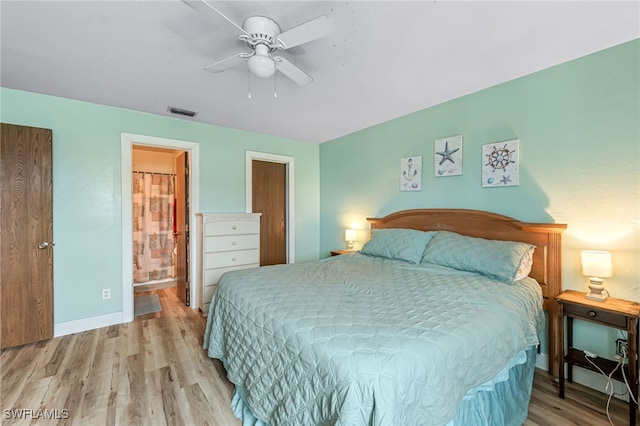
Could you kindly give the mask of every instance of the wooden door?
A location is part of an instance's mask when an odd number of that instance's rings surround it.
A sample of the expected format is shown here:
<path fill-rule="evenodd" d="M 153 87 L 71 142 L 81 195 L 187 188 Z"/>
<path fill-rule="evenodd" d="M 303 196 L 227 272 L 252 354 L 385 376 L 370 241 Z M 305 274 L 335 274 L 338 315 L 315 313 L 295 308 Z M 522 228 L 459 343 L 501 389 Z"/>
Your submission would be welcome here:
<path fill-rule="evenodd" d="M 52 163 L 52 130 L 5 124 L 1 124 L 0 153 L 0 203 L 2 231 L 0 237 L 0 348 L 12 347 L 39 341 L 53 337 L 53 300 Z"/>
<path fill-rule="evenodd" d="M 287 263 L 287 249 L 286 240 L 287 236 L 286 221 L 287 202 L 286 183 L 286 165 L 281 163 L 253 160 L 252 165 L 252 209 L 254 213 L 261 213 L 260 262 L 261 266 Z"/>
<path fill-rule="evenodd" d="M 188 241 L 189 235 L 188 231 L 189 227 L 188 222 L 188 160 L 187 153 L 183 152 L 176 158 L 176 212 L 174 237 L 176 248 L 176 271 L 177 295 L 180 300 L 188 306 L 189 304 L 189 264 Z"/>

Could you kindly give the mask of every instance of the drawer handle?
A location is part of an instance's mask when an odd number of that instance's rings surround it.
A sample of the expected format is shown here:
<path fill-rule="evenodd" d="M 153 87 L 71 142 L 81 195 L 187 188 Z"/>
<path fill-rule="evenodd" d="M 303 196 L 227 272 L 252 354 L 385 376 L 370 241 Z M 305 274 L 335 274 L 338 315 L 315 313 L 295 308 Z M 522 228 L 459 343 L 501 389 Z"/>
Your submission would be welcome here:
<path fill-rule="evenodd" d="M 597 316 L 597 312 L 596 312 L 592 310 L 591 310 L 589 311 L 588 312 L 588 316 L 591 318 L 595 318 Z"/>
<path fill-rule="evenodd" d="M 235 245 L 238 243 L 236 241 L 232 241 L 232 245 L 236 246 Z"/>
<path fill-rule="evenodd" d="M 234 230 L 238 228 L 237 227 L 236 225 L 232 225 L 232 229 Z"/>
<path fill-rule="evenodd" d="M 232 256 L 232 261 L 236 261 L 237 258 L 234 256 L 233 258 Z"/>

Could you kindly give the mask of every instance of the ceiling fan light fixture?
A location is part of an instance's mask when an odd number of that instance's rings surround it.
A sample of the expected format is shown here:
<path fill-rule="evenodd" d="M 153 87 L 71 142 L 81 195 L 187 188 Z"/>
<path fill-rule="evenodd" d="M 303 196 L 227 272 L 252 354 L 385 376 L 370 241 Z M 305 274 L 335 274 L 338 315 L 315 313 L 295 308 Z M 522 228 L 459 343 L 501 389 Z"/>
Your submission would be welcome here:
<path fill-rule="evenodd" d="M 275 72 L 275 64 L 274 60 L 267 56 L 254 55 L 248 59 L 248 64 L 249 68 L 253 74 L 259 77 L 263 78 L 267 78 L 272 76 Z"/>
<path fill-rule="evenodd" d="M 264 45 L 260 44 L 256 46 L 255 54 L 248 59 L 248 66 L 251 72 L 255 75 L 262 78 L 267 78 L 272 76 L 275 72 L 275 61 L 269 56 L 268 51 L 268 47 Z"/>

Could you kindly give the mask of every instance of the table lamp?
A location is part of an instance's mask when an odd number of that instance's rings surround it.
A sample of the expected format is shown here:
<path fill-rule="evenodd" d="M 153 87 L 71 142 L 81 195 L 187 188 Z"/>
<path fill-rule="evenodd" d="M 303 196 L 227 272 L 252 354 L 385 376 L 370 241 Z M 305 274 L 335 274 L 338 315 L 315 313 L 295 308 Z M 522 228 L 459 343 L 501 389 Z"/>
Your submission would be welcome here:
<path fill-rule="evenodd" d="M 603 277 L 612 277 L 612 265 L 611 254 L 606 251 L 584 250 L 581 253 L 581 261 L 583 274 L 589 277 L 589 292 L 586 296 L 587 299 L 597 301 L 603 302 L 608 298 L 608 293 L 604 288 Z"/>
<path fill-rule="evenodd" d="M 353 251 L 354 243 L 356 239 L 357 235 L 357 231 L 354 229 L 349 228 L 345 229 L 345 242 L 347 242 L 347 250 L 349 251 Z"/>

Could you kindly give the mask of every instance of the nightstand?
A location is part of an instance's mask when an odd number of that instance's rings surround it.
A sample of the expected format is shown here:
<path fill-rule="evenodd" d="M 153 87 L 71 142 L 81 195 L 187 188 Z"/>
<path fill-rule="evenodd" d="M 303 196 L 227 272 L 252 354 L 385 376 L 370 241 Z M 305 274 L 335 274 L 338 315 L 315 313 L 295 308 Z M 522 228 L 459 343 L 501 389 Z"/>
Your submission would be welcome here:
<path fill-rule="evenodd" d="M 344 249 L 346 250 L 338 250 L 332 251 L 330 252 L 331 256 L 336 256 L 344 254 L 355 253 L 355 250 L 348 250 Z"/>
<path fill-rule="evenodd" d="M 637 362 L 638 340 L 638 320 L 640 316 L 640 304 L 635 302 L 612 298 L 608 298 L 605 302 L 600 302 L 586 299 L 586 293 L 568 290 L 563 292 L 556 298 L 557 302 L 558 340 L 557 358 L 567 363 L 567 378 L 568 382 L 573 382 L 573 365 L 599 372 L 589 361 L 584 351 L 573 347 L 573 319 L 577 319 L 591 322 L 605 326 L 627 331 L 628 351 L 628 364 L 623 365 L 626 377 L 634 397 L 637 401 L 638 389 L 637 383 L 638 373 Z M 588 358 L 603 371 L 608 374 L 615 368 L 618 362 L 599 357 Z M 563 362 L 559 369 L 559 397 L 564 398 L 565 387 Z M 635 426 L 637 406 L 630 397 L 629 405 L 630 425 Z M 567 317 L 567 355 L 564 354 L 564 332 L 563 317 Z M 618 368 L 611 377 L 624 383 L 622 371 Z"/>

